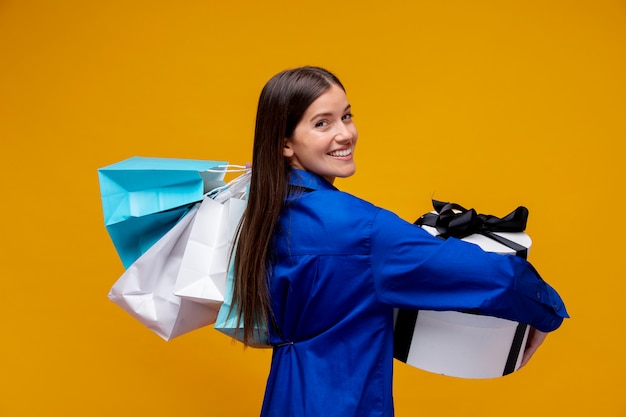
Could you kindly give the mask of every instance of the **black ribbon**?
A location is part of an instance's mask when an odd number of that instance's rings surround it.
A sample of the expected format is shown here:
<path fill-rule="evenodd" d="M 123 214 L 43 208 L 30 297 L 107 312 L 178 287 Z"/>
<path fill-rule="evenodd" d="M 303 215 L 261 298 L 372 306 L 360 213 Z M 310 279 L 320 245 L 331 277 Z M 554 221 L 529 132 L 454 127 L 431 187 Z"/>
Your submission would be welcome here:
<path fill-rule="evenodd" d="M 432 200 L 436 213 L 425 213 L 413 223 L 420 226 L 424 225 L 436 228 L 439 237 L 444 238 L 453 237 L 461 239 L 473 234 L 480 234 L 488 237 L 514 250 L 517 256 L 527 259 L 527 248 L 512 241 L 495 234 L 494 232 L 523 232 L 526 227 L 529 212 L 526 207 L 520 206 L 509 214 L 501 218 L 491 215 L 478 213 L 473 209 L 467 209 L 455 203 L 444 202 Z"/>

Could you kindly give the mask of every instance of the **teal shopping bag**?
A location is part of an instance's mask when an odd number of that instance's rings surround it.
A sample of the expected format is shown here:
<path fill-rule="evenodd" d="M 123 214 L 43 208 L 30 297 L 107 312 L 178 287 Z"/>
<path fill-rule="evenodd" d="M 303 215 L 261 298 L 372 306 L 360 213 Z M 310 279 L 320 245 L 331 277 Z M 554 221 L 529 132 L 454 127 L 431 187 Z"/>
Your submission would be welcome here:
<path fill-rule="evenodd" d="M 236 304 L 231 310 L 234 281 L 234 263 L 231 259 L 225 290 L 224 301 L 220 308 L 214 325 L 214 329 L 241 342 L 243 341 L 243 327 L 241 323 L 237 318 L 236 310 L 237 310 Z M 256 327 L 254 334 L 254 339 L 250 344 L 251 347 L 262 348 L 270 347 L 266 327 Z"/>
<path fill-rule="evenodd" d="M 224 184 L 226 161 L 220 161 L 161 158 L 133 157 L 98 170 L 100 188 L 105 225 L 125 268 L 127 268 L 166 233 L 187 213 L 194 203 L 201 201 L 205 193 Z"/>

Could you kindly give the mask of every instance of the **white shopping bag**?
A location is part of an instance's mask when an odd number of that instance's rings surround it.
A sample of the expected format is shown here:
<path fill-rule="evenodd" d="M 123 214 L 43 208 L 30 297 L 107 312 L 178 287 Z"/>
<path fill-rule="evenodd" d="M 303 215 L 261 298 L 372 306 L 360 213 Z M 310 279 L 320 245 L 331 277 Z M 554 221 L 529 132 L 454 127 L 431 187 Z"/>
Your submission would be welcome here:
<path fill-rule="evenodd" d="M 246 198 L 250 177 L 249 171 L 233 180 L 221 189 L 205 197 L 197 213 L 182 260 L 181 266 L 174 290 L 175 295 L 199 303 L 210 305 L 218 311 L 223 302 L 229 265 L 235 234 L 246 206 Z"/>
<path fill-rule="evenodd" d="M 215 322 L 218 309 L 181 298 L 173 293 L 186 245 L 200 204 L 198 203 L 171 229 L 129 267 L 112 287 L 108 295 L 110 299 L 151 330 L 166 340 L 176 337 Z"/>
<path fill-rule="evenodd" d="M 209 197 L 205 197 L 198 211 L 186 248 L 174 290 L 175 295 L 196 302 L 211 305 L 218 309 L 223 303 L 233 238 L 246 205 L 246 201 L 233 198 L 221 203 Z"/>

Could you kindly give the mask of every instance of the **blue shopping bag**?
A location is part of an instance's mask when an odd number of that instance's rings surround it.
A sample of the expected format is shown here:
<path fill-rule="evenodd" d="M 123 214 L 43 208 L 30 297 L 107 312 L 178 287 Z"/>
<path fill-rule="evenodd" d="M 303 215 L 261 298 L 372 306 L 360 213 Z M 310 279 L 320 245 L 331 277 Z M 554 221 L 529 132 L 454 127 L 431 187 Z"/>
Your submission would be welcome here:
<path fill-rule="evenodd" d="M 215 188 L 224 185 L 226 161 L 199 160 L 164 158 L 133 157 L 103 168 L 98 169 L 98 173 L 105 225 L 125 268 L 127 268 L 164 235 L 189 211 L 193 204 L 202 200 L 204 194 Z"/>

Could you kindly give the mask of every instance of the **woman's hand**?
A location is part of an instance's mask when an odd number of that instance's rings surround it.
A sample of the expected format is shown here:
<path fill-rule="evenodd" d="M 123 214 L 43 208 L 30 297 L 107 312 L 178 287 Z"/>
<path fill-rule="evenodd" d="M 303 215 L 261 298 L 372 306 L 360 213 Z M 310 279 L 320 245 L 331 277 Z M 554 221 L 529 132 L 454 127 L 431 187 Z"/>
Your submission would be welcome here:
<path fill-rule="evenodd" d="M 533 355 L 539 347 L 543 342 L 547 336 L 547 333 L 543 332 L 531 327 L 529 333 L 525 349 L 520 366 L 520 368 L 527 364 Z"/>

